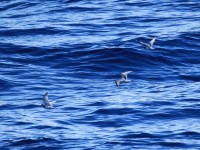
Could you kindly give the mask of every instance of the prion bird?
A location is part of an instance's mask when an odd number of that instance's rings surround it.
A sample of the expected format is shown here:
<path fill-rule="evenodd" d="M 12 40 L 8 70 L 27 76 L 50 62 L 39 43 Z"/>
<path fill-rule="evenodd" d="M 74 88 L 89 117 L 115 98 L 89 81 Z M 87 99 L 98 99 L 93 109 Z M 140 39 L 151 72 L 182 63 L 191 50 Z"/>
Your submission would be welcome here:
<path fill-rule="evenodd" d="M 122 73 L 121 74 L 121 79 L 115 81 L 116 86 L 119 87 L 120 84 L 123 83 L 129 82 L 132 80 L 128 80 L 128 74 L 133 71 L 127 71 Z"/>
<path fill-rule="evenodd" d="M 154 43 L 156 39 L 154 36 L 149 43 L 145 43 L 139 40 L 138 41 L 145 49 L 149 48 L 150 49 L 154 49 L 153 46 Z"/>
<path fill-rule="evenodd" d="M 44 96 L 43 94 L 43 100 L 44 104 L 43 102 L 42 106 L 47 109 L 51 109 L 54 108 L 53 105 L 56 101 L 54 101 L 50 102 L 48 99 L 48 91 L 47 94 L 46 92 Z"/>

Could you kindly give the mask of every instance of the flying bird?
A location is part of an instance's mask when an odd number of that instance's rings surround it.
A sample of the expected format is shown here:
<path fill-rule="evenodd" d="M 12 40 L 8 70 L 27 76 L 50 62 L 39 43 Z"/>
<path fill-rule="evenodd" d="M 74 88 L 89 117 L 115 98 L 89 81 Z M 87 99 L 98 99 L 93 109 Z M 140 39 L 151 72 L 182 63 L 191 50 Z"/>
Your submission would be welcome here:
<path fill-rule="evenodd" d="M 128 74 L 133 71 L 127 71 L 122 73 L 121 74 L 121 79 L 117 80 L 115 80 L 115 83 L 118 88 L 120 84 L 123 83 L 129 82 L 132 80 L 128 80 Z"/>
<path fill-rule="evenodd" d="M 154 49 L 153 46 L 154 43 L 156 39 L 154 36 L 149 43 L 145 43 L 139 40 L 137 41 L 141 44 L 141 46 L 142 44 L 145 49 L 149 48 L 150 49 Z"/>
<path fill-rule="evenodd" d="M 48 99 L 48 92 L 46 92 L 43 96 L 43 102 L 42 106 L 47 109 L 52 109 L 53 108 L 53 104 L 57 101 L 52 101 L 51 103 Z"/>

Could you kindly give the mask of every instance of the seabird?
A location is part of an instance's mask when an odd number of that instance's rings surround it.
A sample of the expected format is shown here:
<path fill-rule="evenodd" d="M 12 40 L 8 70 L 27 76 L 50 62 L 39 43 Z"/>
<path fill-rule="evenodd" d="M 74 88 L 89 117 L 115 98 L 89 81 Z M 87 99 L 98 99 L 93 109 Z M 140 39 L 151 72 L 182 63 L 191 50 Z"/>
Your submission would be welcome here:
<path fill-rule="evenodd" d="M 121 74 L 121 79 L 117 80 L 115 80 L 115 83 L 118 88 L 121 83 L 129 82 L 132 80 L 128 80 L 128 74 L 133 71 L 127 71 L 122 73 Z"/>
<path fill-rule="evenodd" d="M 48 99 L 48 92 L 46 92 L 43 96 L 43 101 L 44 103 L 42 105 L 44 108 L 49 109 L 53 108 L 53 104 L 57 101 L 50 102 Z"/>
<path fill-rule="evenodd" d="M 142 44 L 145 49 L 149 48 L 150 49 L 154 49 L 153 46 L 154 43 L 156 39 L 154 36 L 149 43 L 145 43 L 139 40 L 137 41 L 141 44 L 141 46 Z"/>

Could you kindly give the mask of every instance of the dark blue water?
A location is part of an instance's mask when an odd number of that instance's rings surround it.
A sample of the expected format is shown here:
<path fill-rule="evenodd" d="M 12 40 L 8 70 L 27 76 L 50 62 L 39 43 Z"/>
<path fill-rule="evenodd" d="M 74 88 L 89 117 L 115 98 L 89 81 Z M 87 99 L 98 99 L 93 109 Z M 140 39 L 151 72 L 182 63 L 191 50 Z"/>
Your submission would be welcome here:
<path fill-rule="evenodd" d="M 165 0 L 161 1 L 151 0 L 126 0 L 122 1 L 118 0 L 101 1 L 97 0 L 35 0 L 31 1 L 25 0 L 0 0 L 0 7 L 0 130 L 0 150 L 65 150 L 69 149 L 78 150 L 114 150 L 147 149 L 200 149 L 200 41 L 200 4 L 199 0 Z M 45 109 L 40 106 L 42 102 L 42 96 L 45 92 L 49 92 L 49 100 L 58 100 L 54 109 Z M 120 78 L 120 72 L 132 70 L 129 77 L 133 82 L 122 84 L 118 89 L 113 81 Z M 157 37 L 153 50 L 146 50 L 136 41 L 140 39 L 147 42 L 153 35 Z"/>

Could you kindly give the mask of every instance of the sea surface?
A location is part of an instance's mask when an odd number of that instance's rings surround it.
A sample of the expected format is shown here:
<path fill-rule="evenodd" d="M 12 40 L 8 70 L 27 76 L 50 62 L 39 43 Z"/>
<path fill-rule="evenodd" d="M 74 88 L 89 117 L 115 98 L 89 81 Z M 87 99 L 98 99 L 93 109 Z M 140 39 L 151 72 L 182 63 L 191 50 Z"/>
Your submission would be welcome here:
<path fill-rule="evenodd" d="M 0 0 L 0 150 L 125 150 L 169 150 L 200 149 L 200 0 L 84 0 Z M 45 109 L 41 106 L 43 95 L 48 92 L 50 101 L 57 100 L 53 109 Z M 128 77 L 132 82 L 122 84 L 117 88 L 114 81 L 120 78 L 123 71 L 132 71 Z M 148 43 L 155 35 L 154 49 L 145 49 L 139 44 L 138 40 Z"/>

